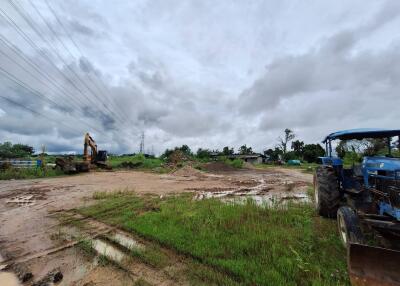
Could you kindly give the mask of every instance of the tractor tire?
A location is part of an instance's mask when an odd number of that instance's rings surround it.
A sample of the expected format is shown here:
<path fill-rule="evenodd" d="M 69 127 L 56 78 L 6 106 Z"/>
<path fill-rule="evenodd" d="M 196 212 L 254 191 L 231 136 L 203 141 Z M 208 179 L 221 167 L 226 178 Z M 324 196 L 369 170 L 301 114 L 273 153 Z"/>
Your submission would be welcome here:
<path fill-rule="evenodd" d="M 349 243 L 353 243 L 364 244 L 365 242 L 364 236 L 361 230 L 360 226 L 360 222 L 357 215 L 354 210 L 347 206 L 343 206 L 338 209 L 337 216 L 338 228 L 341 240 L 344 246 L 347 247 Z"/>
<path fill-rule="evenodd" d="M 337 177 L 334 171 L 331 167 L 327 166 L 318 167 L 314 176 L 314 199 L 315 207 L 317 211 L 321 216 L 329 218 L 336 218 L 337 211 L 339 206 L 340 200 L 341 195 L 340 194 L 338 182 Z"/>

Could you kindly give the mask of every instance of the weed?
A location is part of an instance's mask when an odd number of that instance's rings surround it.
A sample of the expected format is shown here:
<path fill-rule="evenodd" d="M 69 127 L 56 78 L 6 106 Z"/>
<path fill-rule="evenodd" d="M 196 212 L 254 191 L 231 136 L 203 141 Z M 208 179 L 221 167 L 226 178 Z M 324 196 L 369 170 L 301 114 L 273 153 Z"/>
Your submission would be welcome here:
<path fill-rule="evenodd" d="M 79 243 L 77 245 L 83 252 L 90 255 L 94 255 L 95 253 L 94 249 L 93 248 L 93 242 L 91 240 L 87 239 L 81 239 Z"/>

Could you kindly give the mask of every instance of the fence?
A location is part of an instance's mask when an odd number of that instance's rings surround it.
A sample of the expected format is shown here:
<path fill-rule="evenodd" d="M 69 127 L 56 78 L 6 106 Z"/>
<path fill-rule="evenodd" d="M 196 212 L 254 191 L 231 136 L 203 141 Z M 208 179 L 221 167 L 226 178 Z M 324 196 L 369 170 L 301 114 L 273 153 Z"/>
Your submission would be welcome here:
<path fill-rule="evenodd" d="M 12 167 L 17 168 L 27 168 L 40 167 L 41 165 L 41 160 L 21 160 L 12 159 L 8 160 L 4 160 L 0 161 L 0 165 L 4 164 L 4 163 L 8 164 L 7 163 L 12 165 Z"/>

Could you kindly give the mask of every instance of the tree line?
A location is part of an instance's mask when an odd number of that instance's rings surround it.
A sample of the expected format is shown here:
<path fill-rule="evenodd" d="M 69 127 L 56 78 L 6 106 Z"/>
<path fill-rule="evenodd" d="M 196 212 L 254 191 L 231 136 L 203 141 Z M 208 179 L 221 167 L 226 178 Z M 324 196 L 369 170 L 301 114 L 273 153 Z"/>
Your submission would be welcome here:
<path fill-rule="evenodd" d="M 284 161 L 296 159 L 309 162 L 317 162 L 319 156 L 324 156 L 325 151 L 320 144 L 306 144 L 302 141 L 298 140 L 293 140 L 297 137 L 292 130 L 288 128 L 284 130 L 283 136 L 278 138 L 276 146 L 273 148 L 266 149 L 263 153 L 270 161 L 275 161 L 284 160 Z M 204 148 L 198 148 L 196 152 L 193 152 L 188 145 L 184 145 L 170 149 L 165 150 L 161 157 L 169 157 L 174 152 L 178 151 L 189 157 L 196 157 L 202 159 L 206 159 L 212 156 L 228 156 L 236 154 L 247 155 L 255 154 L 252 147 L 246 145 L 246 144 L 239 147 L 236 153 L 234 148 L 229 146 L 223 147 L 222 151 Z"/>
<path fill-rule="evenodd" d="M 10 142 L 3 142 L 5 143 L 0 143 L 0 158 L 6 159 L 19 158 L 26 158 L 32 156 L 34 153 L 34 148 L 30 146 L 23 144 L 13 144 Z"/>

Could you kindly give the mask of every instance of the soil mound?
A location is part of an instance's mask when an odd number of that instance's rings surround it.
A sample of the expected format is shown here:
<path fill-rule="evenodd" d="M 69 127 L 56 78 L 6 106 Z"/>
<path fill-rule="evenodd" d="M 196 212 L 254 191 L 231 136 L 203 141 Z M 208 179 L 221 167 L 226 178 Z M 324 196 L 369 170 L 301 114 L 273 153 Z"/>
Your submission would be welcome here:
<path fill-rule="evenodd" d="M 233 171 L 237 170 L 237 169 L 223 162 L 210 162 L 212 163 L 205 164 L 204 167 L 205 170 L 211 172 L 224 172 Z"/>
<path fill-rule="evenodd" d="M 173 175 L 186 177 L 190 177 L 192 176 L 201 177 L 205 175 L 200 171 L 196 169 L 189 165 L 187 165 L 173 172 Z"/>

